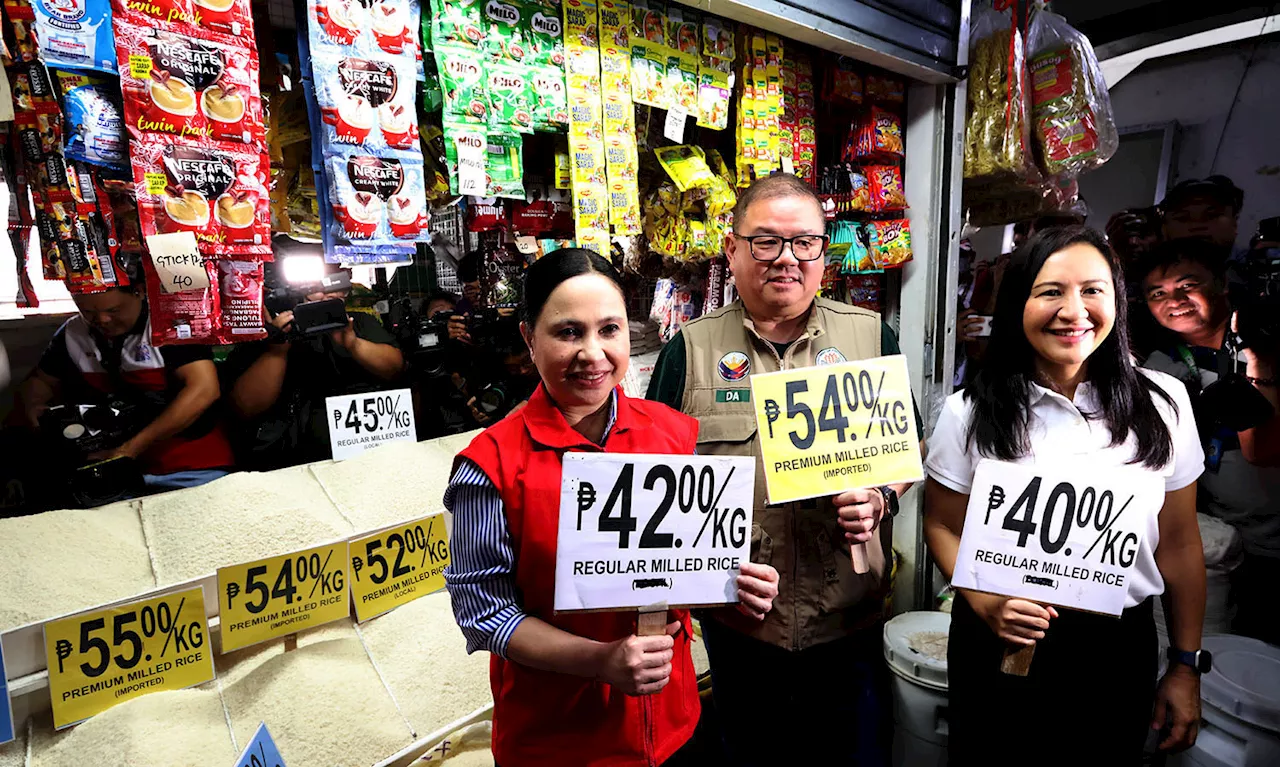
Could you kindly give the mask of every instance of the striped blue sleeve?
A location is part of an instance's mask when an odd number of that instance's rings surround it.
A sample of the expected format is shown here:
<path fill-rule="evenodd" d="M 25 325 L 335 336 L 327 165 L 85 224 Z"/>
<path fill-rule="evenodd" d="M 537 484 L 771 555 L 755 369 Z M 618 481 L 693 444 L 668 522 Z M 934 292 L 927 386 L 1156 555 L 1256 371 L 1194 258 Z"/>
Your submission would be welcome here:
<path fill-rule="evenodd" d="M 512 634 L 526 615 L 522 608 L 514 576 L 515 554 L 498 490 L 476 464 L 463 458 L 454 474 L 444 496 L 444 504 L 453 513 L 453 533 L 451 541 L 451 564 L 446 568 L 445 577 L 455 617 L 467 641 L 468 653 L 485 650 L 504 658 Z"/>

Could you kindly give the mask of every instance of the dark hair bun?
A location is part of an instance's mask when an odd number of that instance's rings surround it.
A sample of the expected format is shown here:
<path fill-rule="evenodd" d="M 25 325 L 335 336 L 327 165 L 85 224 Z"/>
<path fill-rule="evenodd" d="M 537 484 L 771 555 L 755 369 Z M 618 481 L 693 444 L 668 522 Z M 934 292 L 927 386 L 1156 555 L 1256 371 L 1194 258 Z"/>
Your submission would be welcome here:
<path fill-rule="evenodd" d="M 571 278 L 587 274 L 599 274 L 609 279 L 621 294 L 625 295 L 621 282 L 621 277 L 617 270 L 610 262 L 593 251 L 581 248 L 563 248 L 545 255 L 526 269 L 524 281 L 524 298 L 521 308 L 521 318 L 531 328 L 535 325 L 548 299 L 558 286 Z"/>

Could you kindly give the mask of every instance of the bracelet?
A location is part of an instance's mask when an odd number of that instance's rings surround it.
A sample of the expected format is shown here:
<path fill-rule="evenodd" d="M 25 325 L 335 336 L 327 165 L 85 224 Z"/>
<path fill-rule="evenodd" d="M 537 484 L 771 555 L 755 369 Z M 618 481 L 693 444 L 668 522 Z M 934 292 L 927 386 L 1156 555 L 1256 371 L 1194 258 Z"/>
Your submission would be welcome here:
<path fill-rule="evenodd" d="M 1276 378 L 1258 378 L 1245 376 L 1248 381 L 1255 386 L 1274 387 L 1278 384 Z"/>

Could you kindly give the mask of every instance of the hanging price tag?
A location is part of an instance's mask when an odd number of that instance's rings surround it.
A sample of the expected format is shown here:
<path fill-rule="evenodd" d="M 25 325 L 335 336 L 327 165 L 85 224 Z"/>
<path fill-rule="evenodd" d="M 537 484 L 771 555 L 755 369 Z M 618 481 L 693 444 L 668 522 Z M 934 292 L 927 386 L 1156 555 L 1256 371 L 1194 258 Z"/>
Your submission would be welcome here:
<path fill-rule="evenodd" d="M 217 580 L 220 600 L 221 649 L 223 653 L 347 617 L 350 613 L 346 567 L 348 544 L 344 541 L 257 561 L 217 569 Z"/>
<path fill-rule="evenodd" d="M 687 119 L 688 115 L 687 111 L 683 106 L 675 105 L 668 110 L 664 129 L 664 136 L 668 139 L 678 144 L 683 143 Z"/>
<path fill-rule="evenodd" d="M 284 767 L 284 763 L 274 742 L 264 723 L 260 723 L 251 740 L 239 757 L 235 767 Z"/>
<path fill-rule="evenodd" d="M 466 134 L 457 139 L 456 144 L 457 148 L 459 193 L 465 195 L 481 196 L 486 192 L 486 169 L 487 139 L 481 134 Z"/>
<path fill-rule="evenodd" d="M 199 252 L 194 234 L 189 232 L 148 235 L 145 241 L 163 293 L 171 293 L 208 289 L 211 284 L 204 260 Z"/>
<path fill-rule="evenodd" d="M 1129 577 L 1146 539 L 1145 529 L 1164 503 L 1164 484 L 1161 475 L 1134 467 L 1093 466 L 1076 460 L 1064 465 L 1021 465 L 985 459 L 979 463 L 972 485 L 952 584 L 959 587 L 1118 616 L 1124 609 Z"/>
<path fill-rule="evenodd" d="M 55 727 L 61 729 L 84 720 L 118 704 L 152 692 L 183 689 L 214 679 L 212 652 L 209 648 L 202 587 L 89 612 L 47 623 L 44 629 L 49 685 Z"/>
<path fill-rule="evenodd" d="M 789 174 L 794 174 L 794 164 L 792 158 L 789 156 L 783 155 L 781 158 L 781 164 L 783 172 Z"/>
<path fill-rule="evenodd" d="M 754 504 L 755 463 L 754 458 L 566 453 L 562 473 L 554 605 L 556 611 L 637 608 L 663 602 L 675 607 L 737 603 L 735 580 L 742 562 L 749 560 L 751 523 Z"/>
<path fill-rule="evenodd" d="M 401 605 L 446 587 L 443 572 L 450 560 L 444 514 L 436 514 L 386 529 L 351 542 L 351 585 L 358 622 L 363 622 L 383 614 Z"/>
<path fill-rule="evenodd" d="M 751 376 L 751 399 L 755 404 L 769 503 L 774 504 L 841 493 L 848 490 L 917 481 L 924 475 L 905 356 L 898 355 L 846 363 L 839 351 L 833 348 L 820 351 L 818 366 Z M 820 364 L 827 358 L 836 364 Z"/>

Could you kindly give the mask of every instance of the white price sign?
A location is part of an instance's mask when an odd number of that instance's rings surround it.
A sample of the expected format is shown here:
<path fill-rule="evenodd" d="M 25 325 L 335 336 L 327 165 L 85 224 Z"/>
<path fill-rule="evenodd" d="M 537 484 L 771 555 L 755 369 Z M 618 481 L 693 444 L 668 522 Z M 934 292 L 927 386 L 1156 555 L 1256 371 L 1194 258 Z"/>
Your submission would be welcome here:
<path fill-rule="evenodd" d="M 668 139 L 678 144 L 683 143 L 688 114 L 687 110 L 683 106 L 675 105 L 668 110 L 664 126 L 664 136 Z"/>
<path fill-rule="evenodd" d="M 665 603 L 670 606 L 704 606 L 738 602 L 736 580 L 742 562 L 749 561 L 755 473 L 755 458 L 571 453 L 564 456 L 560 504 L 554 607 L 555 611 L 630 609 Z"/>
<path fill-rule="evenodd" d="M 456 139 L 459 194 L 477 196 L 484 195 L 486 190 L 486 172 L 487 140 L 483 134 L 467 134 Z"/>
<path fill-rule="evenodd" d="M 1129 579 L 1141 548 L 1147 544 L 1146 527 L 1164 505 L 1164 480 L 1159 474 L 1134 467 L 1099 466 L 1075 462 L 1063 466 L 1015 464 L 985 459 L 979 465 L 973 482 L 952 584 L 964 588 L 1111 615 L 1123 612 Z"/>
<path fill-rule="evenodd" d="M 326 399 L 332 456 L 336 460 L 351 458 L 366 450 L 391 441 L 417 441 L 411 393 L 409 388 L 389 391 L 330 397 Z"/>

